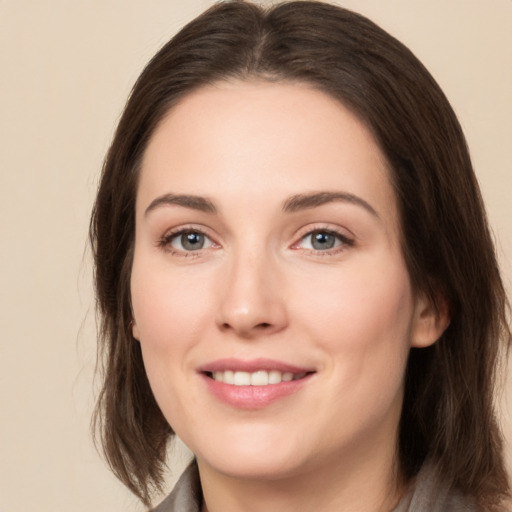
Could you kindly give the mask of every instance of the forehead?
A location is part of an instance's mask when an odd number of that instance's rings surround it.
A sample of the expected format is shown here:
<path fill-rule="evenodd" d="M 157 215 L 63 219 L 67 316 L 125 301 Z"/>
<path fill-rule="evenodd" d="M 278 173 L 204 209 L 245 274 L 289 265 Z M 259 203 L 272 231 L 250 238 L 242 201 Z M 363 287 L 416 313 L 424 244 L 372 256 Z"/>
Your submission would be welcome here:
<path fill-rule="evenodd" d="M 396 202 L 389 181 L 388 164 L 372 134 L 358 117 L 337 100 L 307 84 L 258 81 L 223 81 L 200 89 L 188 95 L 169 111 L 152 136 L 142 162 L 138 202 L 147 203 L 161 193 L 191 193 L 207 196 L 221 192 L 225 195 L 247 195 L 268 201 L 276 194 L 286 195 L 308 191 L 338 189 L 362 196 L 371 196 L 372 200 L 383 205 Z"/>

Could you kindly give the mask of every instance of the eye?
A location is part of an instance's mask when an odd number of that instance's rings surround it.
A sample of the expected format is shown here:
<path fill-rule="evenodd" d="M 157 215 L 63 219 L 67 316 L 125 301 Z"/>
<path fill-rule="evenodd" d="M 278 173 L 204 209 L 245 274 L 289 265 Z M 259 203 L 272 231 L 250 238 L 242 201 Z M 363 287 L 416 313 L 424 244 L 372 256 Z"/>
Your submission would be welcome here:
<path fill-rule="evenodd" d="M 343 246 L 349 246 L 353 245 L 353 241 L 341 234 L 334 231 L 323 229 L 319 229 L 310 232 L 302 238 L 295 246 L 304 249 L 316 251 L 326 251 Z"/>
<path fill-rule="evenodd" d="M 192 252 L 211 247 L 214 245 L 211 239 L 203 233 L 198 230 L 185 230 L 165 236 L 161 243 L 163 245 L 169 248 L 170 250 L 178 252 Z"/>

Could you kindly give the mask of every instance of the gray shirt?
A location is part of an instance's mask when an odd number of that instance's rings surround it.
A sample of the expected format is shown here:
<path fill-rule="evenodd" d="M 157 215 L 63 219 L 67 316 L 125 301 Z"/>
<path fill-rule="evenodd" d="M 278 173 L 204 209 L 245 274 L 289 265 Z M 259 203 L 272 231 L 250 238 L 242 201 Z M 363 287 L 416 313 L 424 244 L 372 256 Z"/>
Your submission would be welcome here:
<path fill-rule="evenodd" d="M 478 508 L 468 499 L 457 493 L 451 492 L 434 477 L 434 471 L 427 465 L 419 472 L 414 485 L 391 512 L 478 512 Z M 202 496 L 199 476 L 196 464 L 192 463 L 182 475 L 172 492 L 153 512 L 200 512 L 202 503 Z"/>

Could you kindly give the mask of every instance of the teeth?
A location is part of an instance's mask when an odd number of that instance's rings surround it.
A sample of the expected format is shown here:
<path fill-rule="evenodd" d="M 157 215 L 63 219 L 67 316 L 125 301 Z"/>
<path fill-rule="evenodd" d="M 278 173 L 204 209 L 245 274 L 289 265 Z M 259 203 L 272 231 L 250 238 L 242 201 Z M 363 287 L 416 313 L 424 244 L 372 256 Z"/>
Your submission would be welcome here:
<path fill-rule="evenodd" d="M 250 377 L 250 381 L 251 385 L 256 386 L 261 386 L 268 385 L 269 381 L 269 375 L 267 371 L 258 371 L 253 373 L 252 373 Z"/>
<path fill-rule="evenodd" d="M 245 386 L 250 385 L 251 378 L 251 374 L 247 372 L 238 371 L 234 373 L 234 385 L 239 386 Z"/>
<path fill-rule="evenodd" d="M 216 381 L 238 386 L 265 386 L 271 384 L 278 384 L 282 382 L 288 382 L 302 378 L 306 376 L 306 373 L 294 374 L 290 372 L 282 372 L 274 370 L 270 371 L 260 370 L 255 372 L 233 371 L 228 370 L 226 371 L 217 371 L 212 373 L 212 378 Z"/>
<path fill-rule="evenodd" d="M 282 375 L 281 372 L 277 371 L 270 371 L 269 374 L 269 384 L 275 384 L 280 383 L 282 379 Z"/>

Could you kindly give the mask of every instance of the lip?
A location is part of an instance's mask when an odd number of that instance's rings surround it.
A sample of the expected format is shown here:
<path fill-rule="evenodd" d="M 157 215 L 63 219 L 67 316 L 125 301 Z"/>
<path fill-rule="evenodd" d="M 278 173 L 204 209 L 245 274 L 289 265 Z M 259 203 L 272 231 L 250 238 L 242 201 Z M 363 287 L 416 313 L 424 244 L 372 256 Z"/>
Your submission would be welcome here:
<path fill-rule="evenodd" d="M 257 410 L 270 405 L 275 402 L 300 391 L 311 379 L 315 372 L 313 369 L 301 367 L 275 360 L 262 358 L 250 360 L 228 359 L 220 359 L 199 367 L 198 372 L 209 392 L 222 402 L 236 408 Z M 262 386 L 238 386 L 216 381 L 209 374 L 218 371 L 230 371 L 254 372 L 261 370 L 271 371 L 276 370 L 283 373 L 306 374 L 301 379 Z"/>
<path fill-rule="evenodd" d="M 226 358 L 213 361 L 198 368 L 198 371 L 203 373 L 207 372 L 224 371 L 237 371 L 254 372 L 260 370 L 270 371 L 274 370 L 282 372 L 282 373 L 289 372 L 296 374 L 301 373 L 309 373 L 315 370 L 311 368 L 301 367 L 282 362 L 277 360 L 262 358 L 248 360 L 244 360 L 232 358 Z"/>

